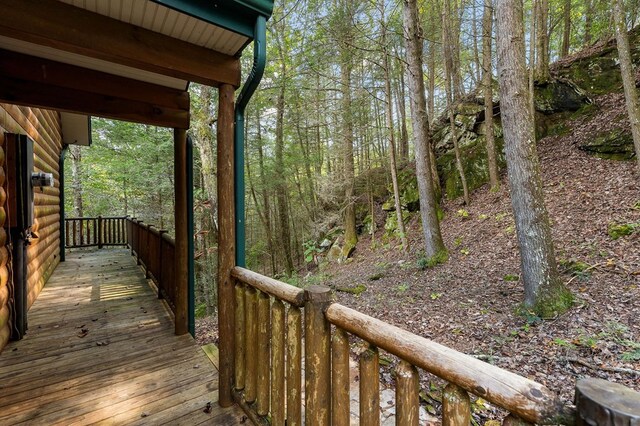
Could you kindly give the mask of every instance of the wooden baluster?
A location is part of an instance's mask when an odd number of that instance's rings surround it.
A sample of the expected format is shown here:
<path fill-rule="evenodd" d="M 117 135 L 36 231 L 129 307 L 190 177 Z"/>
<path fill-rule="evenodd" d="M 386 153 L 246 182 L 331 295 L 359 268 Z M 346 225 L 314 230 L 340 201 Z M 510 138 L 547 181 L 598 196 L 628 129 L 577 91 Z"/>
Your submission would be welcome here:
<path fill-rule="evenodd" d="M 246 330 L 245 333 L 246 338 L 245 347 L 245 363 L 246 369 L 244 398 L 249 404 L 256 400 L 257 372 L 257 340 L 258 336 L 257 317 L 257 292 L 252 287 L 248 286 L 245 290 L 245 326 Z"/>
<path fill-rule="evenodd" d="M 337 327 L 332 339 L 332 381 L 331 385 L 332 391 L 332 408 L 331 413 L 333 426 L 348 426 L 350 423 L 350 394 L 349 353 L 350 349 L 348 333 Z"/>
<path fill-rule="evenodd" d="M 399 364 L 395 369 L 396 387 L 396 425 L 417 426 L 419 423 L 419 376 L 417 368 L 402 359 Z"/>
<path fill-rule="evenodd" d="M 79 232 L 80 246 L 84 246 L 84 223 L 85 223 L 84 219 L 80 219 L 79 224 Z"/>
<path fill-rule="evenodd" d="M 302 399 L 301 395 L 302 389 L 302 316 L 301 311 L 298 307 L 290 306 L 287 315 L 287 336 L 286 371 L 287 426 L 301 426 L 302 420 Z"/>
<path fill-rule="evenodd" d="M 165 262 L 169 262 L 169 259 L 163 259 L 163 248 L 165 243 L 163 236 L 167 231 L 165 230 L 159 230 L 158 267 L 157 285 L 158 289 L 158 298 L 160 299 L 164 298 L 161 289 L 165 288 L 164 277 L 164 266 Z"/>
<path fill-rule="evenodd" d="M 98 230 L 97 234 L 98 238 L 98 247 L 100 250 L 103 246 L 103 221 L 102 216 L 98 216 Z M 139 261 L 138 264 L 139 266 Z"/>
<path fill-rule="evenodd" d="M 68 219 L 66 219 L 65 222 L 65 247 L 70 247 L 70 241 L 69 237 L 70 233 L 70 223 Z"/>
<path fill-rule="evenodd" d="M 74 218 L 73 223 L 73 246 L 76 247 L 77 245 L 77 226 L 76 222 L 77 222 Z"/>
<path fill-rule="evenodd" d="M 112 245 L 116 243 L 117 242 L 116 229 L 116 221 L 115 219 L 111 219 L 112 232 L 112 236 L 111 243 Z"/>
<path fill-rule="evenodd" d="M 98 235 L 98 223 L 97 219 L 94 218 L 93 221 L 93 229 L 94 241 L 94 245 L 98 245 L 99 236 Z"/>
<path fill-rule="evenodd" d="M 380 423 L 380 401 L 379 378 L 379 357 L 378 350 L 375 346 L 371 345 L 360 355 L 359 366 L 359 372 L 360 378 L 359 391 L 360 399 L 359 403 L 360 407 L 360 425 L 367 426 L 378 426 Z"/>
<path fill-rule="evenodd" d="M 89 218 L 86 222 L 86 238 L 87 246 L 91 246 L 91 221 Z"/>
<path fill-rule="evenodd" d="M 236 390 L 243 390 L 245 386 L 245 336 L 246 331 L 245 320 L 245 292 L 244 285 L 240 282 L 236 280 L 235 287 L 235 298 L 236 302 L 235 319 L 235 370 L 234 385 Z"/>
<path fill-rule="evenodd" d="M 285 308 L 282 301 L 275 299 L 272 306 L 271 329 L 271 413 L 271 424 L 278 426 L 285 426 L 285 335 L 286 331 L 285 326 Z"/>
<path fill-rule="evenodd" d="M 471 408 L 469 396 L 465 390 L 454 384 L 450 383 L 444 389 L 442 398 L 443 404 L 443 426 L 469 426 L 471 419 Z"/>
<path fill-rule="evenodd" d="M 269 414 L 270 372 L 269 364 L 270 356 L 270 299 L 269 295 L 260 291 L 258 293 L 258 349 L 257 356 L 258 360 L 257 371 L 257 397 L 256 410 L 258 415 L 263 416 Z"/>
<path fill-rule="evenodd" d="M 317 426 L 328 426 L 330 422 L 331 388 L 331 369 L 330 365 L 331 337 L 331 331 L 330 324 L 324 316 L 324 310 L 331 301 L 331 290 L 325 287 L 317 286 L 311 286 L 305 290 L 305 394 L 306 424 Z"/>

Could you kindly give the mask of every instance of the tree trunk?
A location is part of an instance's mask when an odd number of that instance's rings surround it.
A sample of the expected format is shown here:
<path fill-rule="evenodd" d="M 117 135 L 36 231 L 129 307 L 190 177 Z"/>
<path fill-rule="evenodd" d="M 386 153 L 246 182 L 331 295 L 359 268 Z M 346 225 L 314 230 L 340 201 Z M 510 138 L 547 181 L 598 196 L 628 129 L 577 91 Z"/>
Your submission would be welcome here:
<path fill-rule="evenodd" d="M 287 72 L 286 63 L 288 54 L 285 50 L 285 41 L 276 36 L 275 39 L 278 50 L 280 62 L 280 77 L 276 106 L 275 149 L 275 181 L 276 205 L 278 225 L 280 229 L 278 242 L 282 253 L 286 275 L 291 276 L 294 270 L 294 266 L 291 249 L 291 231 L 289 221 L 289 211 L 288 200 L 289 194 L 287 186 L 284 161 L 284 115 Z M 283 34 L 283 28 L 277 32 L 281 37 Z M 282 21 L 282 27 L 284 26 L 284 21 Z"/>
<path fill-rule="evenodd" d="M 483 25 L 483 73 L 482 77 L 484 93 L 485 131 L 486 146 L 491 190 L 496 192 L 499 187 L 499 179 L 496 149 L 495 145 L 493 111 L 492 70 L 492 35 L 493 9 L 492 0 L 484 0 Z"/>
<path fill-rule="evenodd" d="M 398 88 L 397 101 L 400 120 L 400 159 L 406 161 L 409 157 L 409 143 L 407 127 L 406 109 L 405 100 L 406 98 L 404 72 L 405 74 L 404 63 L 401 61 L 397 61 L 399 68 L 400 83 Z"/>
<path fill-rule="evenodd" d="M 593 13 L 594 15 L 594 0 L 585 0 L 585 12 L 584 35 L 584 45 L 587 46 L 591 45 L 592 39 Z"/>
<path fill-rule="evenodd" d="M 71 161 L 71 176 L 73 196 L 73 201 L 74 215 L 77 217 L 83 217 L 84 210 L 83 205 L 83 198 L 82 175 L 81 163 L 82 159 L 81 147 L 76 145 L 70 145 Z"/>
<path fill-rule="evenodd" d="M 409 248 L 403 217 L 400 199 L 400 195 L 397 174 L 397 168 L 395 150 L 394 130 L 393 121 L 393 102 L 391 92 L 391 86 L 390 61 L 387 43 L 387 28 L 384 16 L 384 11 L 385 5 L 383 0 L 380 6 L 381 16 L 381 41 L 383 52 L 383 69 L 385 81 L 386 117 L 387 130 L 389 139 L 390 165 L 395 207 L 399 232 L 404 252 L 408 252 Z"/>
<path fill-rule="evenodd" d="M 452 43 L 448 43 L 450 31 L 448 22 L 449 18 L 444 12 L 442 16 L 443 30 L 443 53 L 445 69 L 445 91 L 447 106 L 450 129 L 450 133 L 454 148 L 456 168 L 459 175 L 463 190 L 463 196 L 465 204 L 469 205 L 470 201 L 467 182 L 462 162 L 460 149 L 458 144 L 454 113 L 454 88 L 452 87 L 453 81 L 452 77 L 454 60 L 454 53 L 452 47 Z"/>
<path fill-rule="evenodd" d="M 344 228 L 344 243 L 342 254 L 343 259 L 349 258 L 356 247 L 358 239 L 356 229 L 354 190 L 354 167 L 353 144 L 353 112 L 351 106 L 351 91 L 352 55 L 349 43 L 351 36 L 351 25 L 354 12 L 351 0 L 343 0 L 340 6 L 344 13 L 341 25 L 339 48 L 342 102 L 342 116 L 343 166 L 345 189 Z"/>
<path fill-rule="evenodd" d="M 286 275 L 291 276 L 294 269 L 291 248 L 290 226 L 288 212 L 288 191 L 286 183 L 284 160 L 284 128 L 285 88 L 285 74 L 283 72 L 276 104 L 275 159 L 276 191 L 276 200 L 280 233 L 279 241 L 283 256 Z M 283 62 L 282 68 L 285 67 Z"/>
<path fill-rule="evenodd" d="M 544 317 L 550 317 L 568 309 L 572 302 L 572 296 L 560 279 L 557 269 L 549 220 L 544 201 L 539 162 L 536 148 L 534 123 L 529 104 L 529 92 L 527 88 L 527 75 L 525 63 L 523 8 L 522 0 L 501 0 L 497 2 L 498 71 L 501 94 L 501 107 L 511 200 L 521 257 L 521 268 L 525 291 L 525 305 Z"/>
<path fill-rule="evenodd" d="M 565 57 L 569 55 L 570 46 L 571 28 L 571 0 L 564 0 L 563 13 L 563 21 L 564 25 L 563 30 L 563 35 L 561 51 L 561 57 Z"/>
<path fill-rule="evenodd" d="M 451 0 L 444 0 L 444 8 L 442 12 L 443 36 L 443 45 L 450 51 L 450 55 L 445 55 L 445 67 L 449 69 L 451 93 L 454 102 L 460 99 L 464 93 L 462 82 L 460 64 L 460 25 L 461 21 L 458 17 L 458 12 L 456 3 L 452 4 Z"/>
<path fill-rule="evenodd" d="M 217 240 L 217 210 L 216 173 L 215 168 L 216 160 L 213 147 L 213 138 L 214 138 L 212 126 L 215 115 L 211 108 L 213 94 L 215 89 L 208 86 L 199 86 L 199 105 L 193 108 L 194 120 L 194 140 L 197 151 L 200 158 L 202 178 L 205 195 L 210 205 L 208 212 L 210 216 L 210 223 L 214 226 L 210 235 L 215 238 L 209 242 L 212 244 Z"/>
<path fill-rule="evenodd" d="M 623 0 L 614 0 L 613 7 L 615 19 L 615 26 L 617 46 L 619 57 L 627 110 L 631 127 L 638 167 L 638 172 L 640 175 L 640 110 L 635 81 L 635 72 L 631 58 L 626 22 L 626 17 Z"/>
<path fill-rule="evenodd" d="M 539 0 L 537 10 L 535 28 L 536 26 L 536 59 L 535 80 L 539 82 L 544 82 L 550 79 L 549 60 L 549 46 L 548 27 L 549 5 L 549 0 Z"/>
<path fill-rule="evenodd" d="M 431 138 L 429 126 L 429 119 L 426 112 L 426 104 L 422 64 L 422 41 L 416 0 L 403 0 L 403 30 L 407 54 L 410 101 L 415 149 L 416 165 L 416 171 L 420 201 L 420 208 L 425 245 L 426 257 L 436 260 L 446 256 L 446 249 L 442 239 L 437 212 L 437 202 L 430 170 L 429 148 L 431 143 Z"/>

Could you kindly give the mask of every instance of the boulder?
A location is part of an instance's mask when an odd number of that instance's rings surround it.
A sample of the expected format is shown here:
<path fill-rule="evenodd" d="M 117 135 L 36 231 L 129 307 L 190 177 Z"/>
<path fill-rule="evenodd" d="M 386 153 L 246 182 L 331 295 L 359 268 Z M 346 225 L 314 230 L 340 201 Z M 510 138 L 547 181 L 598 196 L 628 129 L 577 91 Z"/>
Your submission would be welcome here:
<path fill-rule="evenodd" d="M 578 148 L 601 158 L 616 160 L 631 160 L 635 155 L 633 140 L 630 130 L 619 128 L 615 128 L 612 130 L 606 131 L 587 141 Z"/>

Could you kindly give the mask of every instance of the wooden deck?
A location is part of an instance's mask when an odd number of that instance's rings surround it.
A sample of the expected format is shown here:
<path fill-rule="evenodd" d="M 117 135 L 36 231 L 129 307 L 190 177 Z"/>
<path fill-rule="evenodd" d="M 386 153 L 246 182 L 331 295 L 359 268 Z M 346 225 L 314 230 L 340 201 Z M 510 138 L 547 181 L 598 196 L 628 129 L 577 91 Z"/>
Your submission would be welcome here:
<path fill-rule="evenodd" d="M 134 260 L 124 248 L 69 252 L 66 262 L 60 264 L 29 313 L 29 332 L 22 341 L 10 343 L 0 355 L 0 424 L 144 424 L 199 424 L 234 425 L 246 422 L 243 413 L 238 407 L 222 409 L 218 406 L 218 371 L 202 350 L 189 335 L 177 337 L 173 333 L 173 323 L 162 302 L 158 300 Z"/>

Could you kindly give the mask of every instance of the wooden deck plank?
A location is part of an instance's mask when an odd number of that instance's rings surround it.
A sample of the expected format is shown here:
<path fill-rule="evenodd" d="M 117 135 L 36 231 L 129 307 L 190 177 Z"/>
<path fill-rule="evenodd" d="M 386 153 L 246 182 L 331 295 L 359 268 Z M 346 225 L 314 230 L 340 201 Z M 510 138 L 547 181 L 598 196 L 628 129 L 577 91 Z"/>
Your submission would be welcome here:
<path fill-rule="evenodd" d="M 66 262 L 60 264 L 28 314 L 29 330 L 23 341 L 10 343 L 0 355 L 0 424 L 127 424 L 131 423 L 150 424 L 212 424 L 231 425 L 243 423 L 243 412 L 237 407 L 221 409 L 218 405 L 218 371 L 203 350 L 197 346 L 191 336 L 174 336 L 173 321 L 163 302 L 159 300 L 126 248 L 68 252 Z M 210 401 L 212 410 L 204 410 Z M 210 354 L 216 348 L 208 348 Z"/>

